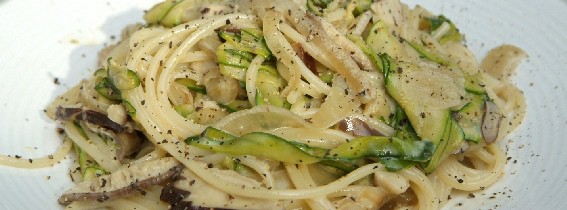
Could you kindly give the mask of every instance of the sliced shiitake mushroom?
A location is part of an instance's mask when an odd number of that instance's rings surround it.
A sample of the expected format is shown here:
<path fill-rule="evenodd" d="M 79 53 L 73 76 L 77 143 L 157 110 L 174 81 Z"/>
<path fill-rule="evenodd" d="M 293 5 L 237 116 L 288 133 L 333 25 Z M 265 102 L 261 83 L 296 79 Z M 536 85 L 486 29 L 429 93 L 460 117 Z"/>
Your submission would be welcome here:
<path fill-rule="evenodd" d="M 159 159 L 130 165 L 110 174 L 81 182 L 71 189 L 65 192 L 58 200 L 59 204 L 67 205 L 74 201 L 105 201 L 129 196 L 151 186 L 164 183 L 174 179 L 181 173 L 183 166 L 172 157 L 167 157 Z"/>
<path fill-rule="evenodd" d="M 116 154 L 117 159 L 123 164 L 127 158 L 138 151 L 142 143 L 142 140 L 138 134 L 130 127 L 128 127 L 129 123 L 120 124 L 114 121 L 106 115 L 100 112 L 83 108 L 71 107 L 58 107 L 56 113 L 57 119 L 65 121 L 83 121 L 88 123 L 90 129 L 94 132 L 109 136 L 114 140 L 118 147 Z M 125 115 L 121 117 L 126 117 Z"/>
<path fill-rule="evenodd" d="M 187 169 L 182 172 L 177 182 L 171 183 L 164 187 L 160 196 L 161 200 L 170 204 L 172 210 L 190 210 L 213 209 L 276 209 L 281 208 L 279 201 L 244 197 L 235 195 L 231 195 L 223 191 L 212 186 Z M 240 181 L 245 185 L 253 184 L 247 178 L 240 176 L 235 171 L 229 170 L 221 170 L 213 168 L 213 173 L 219 175 L 219 178 L 228 179 L 236 179 Z M 260 187 L 259 184 L 254 182 L 255 187 Z"/>
<path fill-rule="evenodd" d="M 347 117 L 337 123 L 337 128 L 342 131 L 346 132 L 358 137 L 359 136 L 383 136 L 383 134 L 376 130 L 372 128 L 365 122 L 357 118 L 351 117 Z"/>
<path fill-rule="evenodd" d="M 89 123 L 94 124 L 113 131 L 118 133 L 124 131 L 125 129 L 123 126 L 115 122 L 110 119 L 103 113 L 92 110 L 80 108 L 70 107 L 58 107 L 56 113 L 56 119 L 64 121 L 77 120 L 81 120 Z"/>
<path fill-rule="evenodd" d="M 490 101 L 486 101 L 485 106 L 485 111 L 481 128 L 482 132 L 482 134 L 486 143 L 489 144 L 493 143 L 497 140 L 499 131 L 500 124 L 503 118 L 503 116 L 500 111 L 497 105 L 494 103 Z"/>

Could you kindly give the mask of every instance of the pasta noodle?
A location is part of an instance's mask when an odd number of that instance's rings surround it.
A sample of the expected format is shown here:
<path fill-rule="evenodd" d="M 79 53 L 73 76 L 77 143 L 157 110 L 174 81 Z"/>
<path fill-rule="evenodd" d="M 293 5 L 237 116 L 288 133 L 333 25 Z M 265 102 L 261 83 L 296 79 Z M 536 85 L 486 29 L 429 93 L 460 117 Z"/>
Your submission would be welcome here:
<path fill-rule="evenodd" d="M 526 107 L 522 92 L 512 84 L 509 77 L 525 54 L 521 49 L 507 45 L 494 49 L 480 65 L 463 43 L 462 36 L 453 22 L 443 16 L 433 15 L 422 7 L 410 8 L 397 0 L 367 1 L 329 0 L 265 1 L 255 0 L 194 1 L 167 0 L 151 8 L 145 15 L 146 24 L 129 27 L 119 44 L 110 47 L 101 54 L 101 69 L 53 102 L 47 110 L 48 116 L 63 123 L 66 141 L 50 159 L 37 159 L 25 167 L 43 167 L 54 164 L 74 147 L 77 170 L 69 172 L 78 185 L 63 195 L 58 201 L 70 209 L 100 208 L 121 209 L 198 209 L 202 207 L 230 209 L 397 209 L 440 209 L 452 192 L 481 190 L 498 181 L 504 175 L 505 155 L 496 142 L 510 133 L 521 123 Z M 0 156 L 0 164 L 15 166 L 26 160 Z M 91 186 L 89 192 L 79 186 Z M 143 177 L 128 176 L 143 173 Z"/>
<path fill-rule="evenodd" d="M 66 155 L 68 154 L 72 147 L 72 141 L 67 138 L 65 140 L 58 150 L 51 155 L 49 155 L 46 157 L 30 159 L 23 159 L 20 157 L 15 157 L 0 155 L 0 164 L 14 167 L 25 168 L 40 168 L 52 166 L 58 163 L 65 158 Z"/>

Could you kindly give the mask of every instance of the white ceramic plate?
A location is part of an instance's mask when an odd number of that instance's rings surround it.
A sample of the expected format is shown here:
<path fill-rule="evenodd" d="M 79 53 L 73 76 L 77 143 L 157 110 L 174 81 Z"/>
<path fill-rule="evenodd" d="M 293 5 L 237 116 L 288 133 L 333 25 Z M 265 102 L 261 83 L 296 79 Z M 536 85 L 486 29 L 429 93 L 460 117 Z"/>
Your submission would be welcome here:
<path fill-rule="evenodd" d="M 492 48 L 504 43 L 519 46 L 529 54 L 529 59 L 522 63 L 514 80 L 527 96 L 528 114 L 522 126 L 501 145 L 506 146 L 509 158 L 506 176 L 494 186 L 482 192 L 475 192 L 475 198 L 453 198 L 446 209 L 561 209 L 567 206 L 567 173 L 566 139 L 563 134 L 567 128 L 567 37 L 567 0 L 535 1 L 531 0 L 425 1 L 404 1 L 413 5 L 418 3 L 435 13 L 441 13 L 452 19 L 466 36 L 468 46 L 481 58 Z M 56 125 L 45 116 L 42 110 L 50 101 L 83 78 L 89 76 L 96 67 L 97 52 L 106 45 L 117 41 L 111 37 L 118 37 L 120 31 L 125 25 L 141 20 L 142 12 L 156 2 L 151 0 L 135 1 L 82 1 L 62 0 L 56 1 L 0 0 L 0 153 L 33 158 L 51 154 L 61 143 L 55 132 Z M 28 170 L 0 166 L 0 209 L 59 209 L 56 198 L 71 185 L 66 171 L 70 161 L 66 160 L 51 168 Z"/>

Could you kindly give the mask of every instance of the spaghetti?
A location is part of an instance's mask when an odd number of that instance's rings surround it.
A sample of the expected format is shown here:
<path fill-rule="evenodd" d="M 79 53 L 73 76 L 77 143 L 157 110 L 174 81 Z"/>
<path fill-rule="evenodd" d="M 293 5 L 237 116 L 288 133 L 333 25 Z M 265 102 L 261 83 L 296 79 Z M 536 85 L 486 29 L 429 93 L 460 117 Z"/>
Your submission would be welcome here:
<path fill-rule="evenodd" d="M 526 107 L 521 91 L 511 84 L 509 76 L 526 55 L 522 50 L 512 46 L 503 46 L 491 51 L 480 65 L 466 47 L 456 26 L 446 17 L 433 15 L 422 7 L 410 8 L 397 0 L 370 1 L 324 0 L 290 1 L 221 1 L 167 0 L 153 7 L 145 16 L 147 24 L 128 27 L 120 43 L 105 50 L 101 57 L 101 69 L 53 102 L 48 109 L 48 115 L 63 124 L 67 140 L 49 162 L 34 160 L 41 167 L 52 164 L 73 146 L 77 157 L 70 173 L 77 185 L 58 201 L 70 208 L 162 209 L 166 208 L 291 209 L 356 209 L 398 208 L 440 209 L 452 192 L 484 189 L 497 181 L 504 173 L 505 155 L 496 143 L 510 133 L 521 123 Z M 0 163 L 12 165 L 13 158 L 1 157 Z"/>

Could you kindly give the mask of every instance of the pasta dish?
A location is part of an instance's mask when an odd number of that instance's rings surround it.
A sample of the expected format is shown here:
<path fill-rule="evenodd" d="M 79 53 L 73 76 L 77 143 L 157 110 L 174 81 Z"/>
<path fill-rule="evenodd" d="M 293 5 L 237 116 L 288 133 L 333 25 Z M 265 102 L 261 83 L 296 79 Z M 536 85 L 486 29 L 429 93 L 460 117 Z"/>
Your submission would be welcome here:
<path fill-rule="evenodd" d="M 491 50 L 480 63 L 465 44 L 464 36 L 447 16 L 433 14 L 421 6 L 412 8 L 396 0 L 304 0 L 282 1 L 248 0 L 164 0 L 148 10 L 144 16 L 145 23 L 130 25 L 124 29 L 120 42 L 101 51 L 98 71 L 55 99 L 46 111 L 48 116 L 61 123 L 61 134 L 65 140 L 59 151 L 45 158 L 32 160 L 2 156 L 0 163 L 13 166 L 46 167 L 60 160 L 71 151 L 75 157 L 69 172 L 75 185 L 61 196 L 57 202 L 70 209 L 441 209 L 452 193 L 483 190 L 503 177 L 506 156 L 497 143 L 520 124 L 525 114 L 526 106 L 522 92 L 512 84 L 510 77 L 527 53 L 514 46 L 503 45 Z"/>

